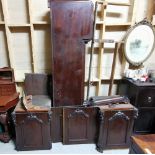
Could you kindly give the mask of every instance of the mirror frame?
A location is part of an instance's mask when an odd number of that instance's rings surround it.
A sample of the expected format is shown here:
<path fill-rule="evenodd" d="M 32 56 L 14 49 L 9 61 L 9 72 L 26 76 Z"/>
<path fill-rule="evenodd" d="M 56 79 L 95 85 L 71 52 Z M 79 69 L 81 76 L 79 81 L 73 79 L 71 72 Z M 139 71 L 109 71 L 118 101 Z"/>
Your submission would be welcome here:
<path fill-rule="evenodd" d="M 138 66 L 142 65 L 142 63 L 148 59 L 152 53 L 154 49 L 155 45 L 155 33 L 153 25 L 145 19 L 144 20 L 140 22 L 129 28 L 129 29 L 126 34 L 124 38 L 125 38 L 124 41 L 124 54 L 126 59 L 129 63 L 130 64 L 134 66 Z M 134 30 L 139 26 L 143 26 L 141 25 L 147 26 L 152 30 L 154 38 L 153 45 L 151 48 L 151 49 L 148 53 L 146 57 L 140 61 L 134 61 L 129 58 L 127 52 L 128 52 L 127 49 L 126 45 L 127 47 L 127 42 L 130 35 L 133 31 Z"/>

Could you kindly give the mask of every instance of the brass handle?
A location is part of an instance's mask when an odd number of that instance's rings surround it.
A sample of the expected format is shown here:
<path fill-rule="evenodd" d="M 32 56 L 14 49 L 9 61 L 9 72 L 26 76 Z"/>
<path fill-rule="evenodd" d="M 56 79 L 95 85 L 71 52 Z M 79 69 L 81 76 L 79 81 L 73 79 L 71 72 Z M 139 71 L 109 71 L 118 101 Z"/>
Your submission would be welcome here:
<path fill-rule="evenodd" d="M 149 96 L 148 98 L 148 102 L 151 103 L 152 101 L 152 97 Z"/>
<path fill-rule="evenodd" d="M 61 97 L 61 93 L 58 89 L 57 91 L 57 95 L 60 97 Z"/>

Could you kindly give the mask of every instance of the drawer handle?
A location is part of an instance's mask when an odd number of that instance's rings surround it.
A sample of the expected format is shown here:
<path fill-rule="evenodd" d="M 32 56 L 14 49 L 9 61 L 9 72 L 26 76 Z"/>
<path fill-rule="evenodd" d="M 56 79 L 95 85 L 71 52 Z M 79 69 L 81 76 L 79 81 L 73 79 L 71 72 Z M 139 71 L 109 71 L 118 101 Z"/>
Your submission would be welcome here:
<path fill-rule="evenodd" d="M 152 98 L 150 97 L 148 97 L 148 102 L 151 103 L 152 102 Z"/>
<path fill-rule="evenodd" d="M 58 89 L 57 91 L 57 95 L 60 97 L 61 97 L 61 93 Z"/>

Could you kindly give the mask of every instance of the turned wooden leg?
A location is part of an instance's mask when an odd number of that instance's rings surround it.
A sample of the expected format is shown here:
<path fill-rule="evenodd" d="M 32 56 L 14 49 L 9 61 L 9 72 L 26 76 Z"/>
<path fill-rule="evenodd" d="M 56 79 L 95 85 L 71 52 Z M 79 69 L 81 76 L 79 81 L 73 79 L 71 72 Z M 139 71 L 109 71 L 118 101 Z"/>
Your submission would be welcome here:
<path fill-rule="evenodd" d="M 9 134 L 8 131 L 8 118 L 7 113 L 3 113 L 5 114 L 0 114 L 0 122 L 4 127 L 4 132 L 2 133 L 0 133 L 0 141 L 5 142 L 3 143 L 8 143 L 10 139 L 11 139 Z"/>

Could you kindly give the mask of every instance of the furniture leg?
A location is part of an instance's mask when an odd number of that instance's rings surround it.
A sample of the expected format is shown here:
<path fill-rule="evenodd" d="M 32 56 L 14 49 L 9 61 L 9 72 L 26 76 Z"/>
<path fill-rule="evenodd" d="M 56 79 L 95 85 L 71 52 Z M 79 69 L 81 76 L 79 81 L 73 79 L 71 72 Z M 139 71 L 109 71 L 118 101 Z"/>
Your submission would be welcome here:
<path fill-rule="evenodd" d="M 11 139 L 9 134 L 8 131 L 8 118 L 7 113 L 3 113 L 5 114 L 1 114 L 0 117 L 0 122 L 4 127 L 4 132 L 2 133 L 0 133 L 0 141 L 5 142 L 3 143 L 8 143 L 10 139 Z"/>

